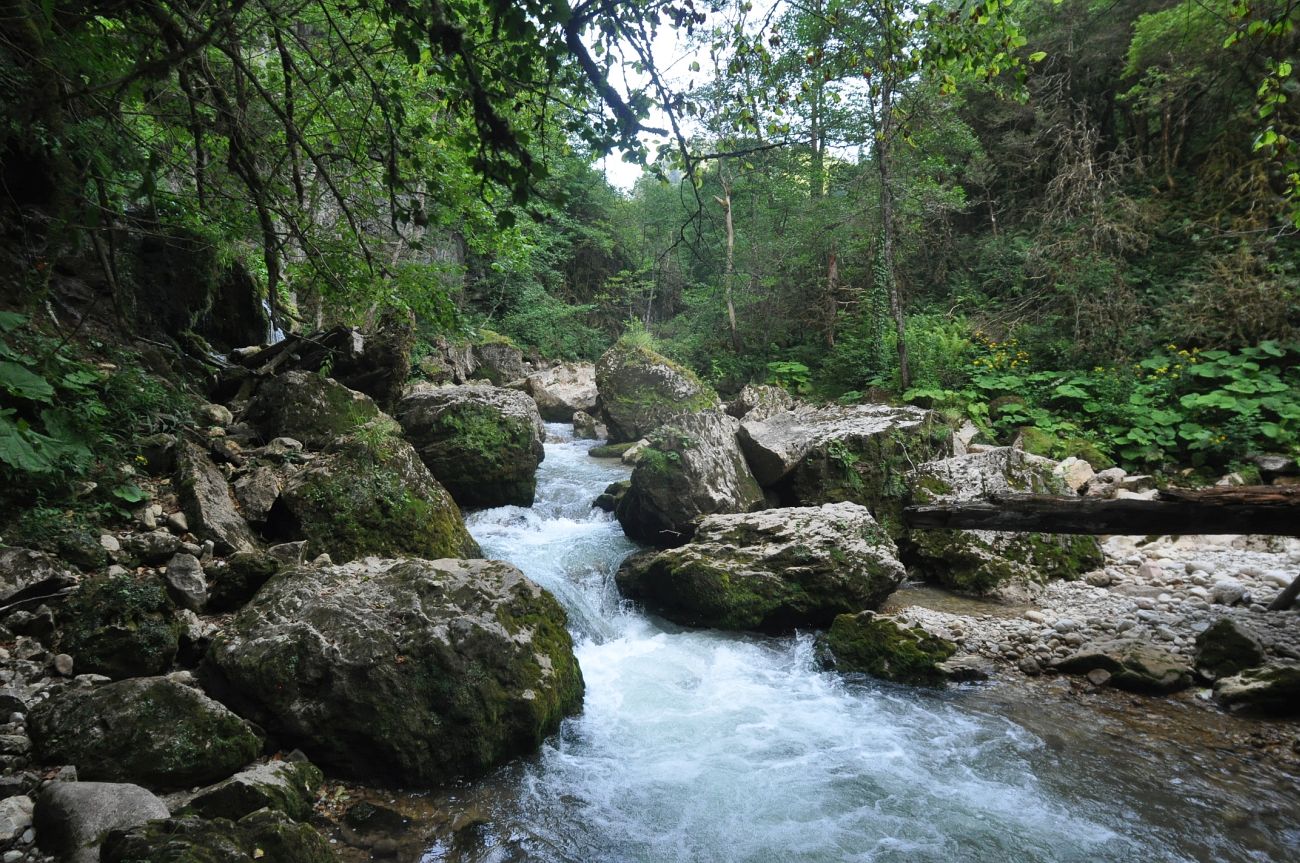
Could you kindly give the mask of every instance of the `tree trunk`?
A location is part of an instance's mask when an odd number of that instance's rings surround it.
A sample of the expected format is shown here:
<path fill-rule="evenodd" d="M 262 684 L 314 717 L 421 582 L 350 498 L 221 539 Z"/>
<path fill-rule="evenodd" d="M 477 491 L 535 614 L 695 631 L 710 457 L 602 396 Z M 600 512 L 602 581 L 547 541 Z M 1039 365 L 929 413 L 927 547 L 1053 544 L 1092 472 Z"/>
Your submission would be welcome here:
<path fill-rule="evenodd" d="M 714 197 L 718 204 L 724 208 L 726 233 L 726 259 L 724 275 L 724 295 L 727 309 L 731 342 L 734 351 L 739 354 L 741 347 L 738 332 L 733 293 L 734 273 L 734 249 L 735 239 L 731 197 L 729 185 L 724 181 L 722 185 L 724 197 Z"/>
<path fill-rule="evenodd" d="M 905 333 L 905 316 L 897 278 L 894 246 L 895 224 L 894 202 L 890 164 L 890 144 L 893 131 L 892 98 L 892 83 L 887 76 L 882 82 L 880 100 L 880 126 L 876 143 L 876 158 L 880 183 L 880 212 L 882 231 L 882 253 L 883 273 L 886 280 L 891 313 L 895 326 L 899 366 L 900 388 L 904 390 L 910 388 L 911 382 Z"/>

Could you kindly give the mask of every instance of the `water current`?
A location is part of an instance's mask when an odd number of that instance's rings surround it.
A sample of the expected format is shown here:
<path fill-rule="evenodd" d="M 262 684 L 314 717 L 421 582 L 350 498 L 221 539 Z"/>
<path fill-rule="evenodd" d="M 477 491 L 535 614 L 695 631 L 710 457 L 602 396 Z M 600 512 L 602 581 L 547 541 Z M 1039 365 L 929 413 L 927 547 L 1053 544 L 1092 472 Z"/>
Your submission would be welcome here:
<path fill-rule="evenodd" d="M 578 863 L 722 861 L 943 861 L 1275 861 L 1300 859 L 1300 830 L 1294 821 L 1296 790 L 1252 779 L 1254 768 L 1230 769 L 1218 760 L 1080 714 L 1078 705 L 1048 703 L 987 686 L 934 692 L 838 676 L 817 666 L 811 634 L 774 638 L 682 629 L 620 602 L 612 578 L 620 560 L 635 549 L 612 518 L 589 504 L 626 467 L 586 455 L 591 442 L 571 441 L 566 426 L 552 424 L 533 508 L 501 507 L 472 514 L 467 523 L 487 556 L 510 561 L 553 593 L 566 608 L 586 686 L 585 706 L 534 757 L 513 763 L 463 792 L 485 811 L 474 843 L 440 842 L 426 852 L 424 861 Z"/>

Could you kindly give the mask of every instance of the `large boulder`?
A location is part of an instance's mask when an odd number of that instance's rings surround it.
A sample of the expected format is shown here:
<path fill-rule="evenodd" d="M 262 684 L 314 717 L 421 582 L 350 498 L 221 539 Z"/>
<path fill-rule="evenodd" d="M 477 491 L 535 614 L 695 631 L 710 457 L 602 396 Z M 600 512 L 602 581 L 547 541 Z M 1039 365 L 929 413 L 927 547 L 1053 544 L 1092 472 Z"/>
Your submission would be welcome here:
<path fill-rule="evenodd" d="M 57 645 L 60 650 L 74 657 L 78 672 L 104 675 L 115 679 L 159 674 L 169 669 L 176 658 L 184 626 L 177 616 L 175 607 L 160 579 L 122 574 L 87 577 L 59 609 L 57 617 L 60 630 Z"/>
<path fill-rule="evenodd" d="M 1085 675 L 1097 670 L 1109 672 L 1109 684 L 1118 688 L 1141 693 L 1164 694 L 1180 691 L 1191 685 L 1191 668 L 1186 660 L 1158 646 L 1131 641 L 1120 640 L 1094 642 L 1083 646 L 1075 653 L 1056 662 L 1053 667 L 1062 672 Z"/>
<path fill-rule="evenodd" d="M 239 513 L 226 478 L 204 449 L 184 439 L 179 445 L 177 453 L 177 488 L 182 506 L 191 530 L 200 537 L 212 540 L 218 552 L 224 554 L 255 549 L 257 543 L 252 530 Z"/>
<path fill-rule="evenodd" d="M 203 668 L 226 701 L 306 752 L 316 763 L 356 778 L 425 786 L 483 772 L 511 756 L 532 750 L 581 704 L 583 685 L 562 608 L 551 596 L 507 563 L 481 560 L 367 560 L 346 565 L 292 569 L 275 576 L 214 640 Z"/>
<path fill-rule="evenodd" d="M 426 379 L 436 384 L 446 383 L 463 384 L 472 379 L 478 362 L 474 355 L 473 346 L 467 342 L 453 342 L 441 336 L 434 339 L 431 345 L 433 352 L 421 358 L 417 364 L 420 374 Z"/>
<path fill-rule="evenodd" d="M 525 378 L 524 389 L 534 399 L 543 418 L 551 422 L 572 422 L 575 413 L 581 411 L 593 416 L 597 415 L 598 395 L 595 366 L 590 363 L 564 363 L 532 373 Z"/>
<path fill-rule="evenodd" d="M 0 548 L 0 605 L 12 605 L 30 597 L 47 596 L 74 583 L 75 577 L 66 564 L 57 558 L 43 552 L 21 548 Z"/>
<path fill-rule="evenodd" d="M 1213 693 L 1219 701 L 1233 710 L 1287 716 L 1300 715 L 1300 661 L 1276 661 L 1218 680 Z"/>
<path fill-rule="evenodd" d="M 1234 675 L 1263 663 L 1265 654 L 1261 641 L 1246 623 L 1228 617 L 1221 617 L 1197 637 L 1195 663 L 1197 671 L 1208 680 L 1216 680 Z"/>
<path fill-rule="evenodd" d="M 319 769 L 306 760 L 272 761 L 252 766 L 225 780 L 200 791 L 188 800 L 185 809 L 210 818 L 225 818 L 235 820 L 263 808 L 270 808 L 283 812 L 295 820 L 304 821 L 309 819 L 323 783 L 323 775 Z"/>
<path fill-rule="evenodd" d="M 1007 584 L 1075 578 L 1104 564 L 1099 542 L 1092 536 L 971 530 L 911 530 L 903 544 L 904 558 L 927 578 L 957 591 L 985 595 Z M 991 499 L 995 495 L 1012 493 L 1071 494 L 1063 478 L 1055 472 L 1056 462 L 1008 446 L 924 463 L 907 476 L 915 505 Z"/>
<path fill-rule="evenodd" d="M 930 685 L 941 685 L 950 677 L 943 664 L 958 651 L 955 644 L 916 625 L 869 611 L 842 615 L 835 618 L 825 637 L 825 644 L 837 669 L 844 672 L 858 672 L 902 683 Z"/>
<path fill-rule="evenodd" d="M 104 863 L 282 863 L 335 863 L 338 859 L 327 840 L 310 825 L 295 822 L 282 812 L 272 809 L 264 809 L 242 817 L 236 822 L 221 818 L 209 820 L 193 816 L 155 820 L 131 829 L 111 833 L 104 843 L 100 860 Z"/>
<path fill-rule="evenodd" d="M 643 449 L 632 475 L 630 487 L 619 503 L 616 514 L 627 535 L 636 540 L 663 547 L 679 546 L 689 540 L 696 520 L 702 516 L 725 513 L 749 512 L 764 507 L 764 497 L 741 452 L 736 436 L 739 421 L 719 411 L 707 411 L 682 417 L 652 433 L 649 445 Z"/>
<path fill-rule="evenodd" d="M 726 405 L 726 413 L 738 419 L 747 419 L 753 421 L 763 421 L 777 414 L 792 410 L 796 403 L 794 398 L 787 390 L 778 386 L 749 384 L 742 388 L 735 398 Z"/>
<path fill-rule="evenodd" d="M 893 542 L 864 507 L 848 502 L 817 507 L 764 510 L 756 513 L 706 516 L 700 521 L 692 542 L 680 548 L 632 558 L 618 572 L 617 582 L 622 592 L 671 620 L 688 625 L 737 630 L 781 632 L 800 627 L 820 627 L 829 624 L 836 615 L 877 607 L 903 580 L 905 573 Z"/>
<path fill-rule="evenodd" d="M 69 863 L 100 863 L 100 845 L 111 830 L 126 830 L 170 815 L 168 807 L 150 791 L 135 784 L 90 782 L 50 782 L 37 799 L 34 825 L 41 850 Z"/>
<path fill-rule="evenodd" d="M 172 789 L 207 783 L 229 776 L 256 757 L 263 743 L 254 728 L 197 689 L 167 677 L 129 679 L 99 686 L 73 686 L 31 709 L 28 727 L 38 756 L 47 763 L 76 765 L 79 778 L 141 784 L 147 787 Z"/>
<path fill-rule="evenodd" d="M 742 448 L 758 482 L 765 488 L 773 488 L 787 504 L 805 506 L 846 500 L 866 506 L 895 539 L 902 535 L 901 513 L 906 497 L 905 475 L 913 466 L 933 458 L 944 450 L 940 425 L 929 412 L 911 407 L 870 404 L 849 406 L 831 405 L 818 407 L 802 406 L 766 418 L 742 420 L 739 436 Z"/>
<path fill-rule="evenodd" d="M 244 419 L 267 440 L 284 437 L 296 439 L 312 450 L 323 448 L 337 437 L 355 432 L 357 428 L 379 417 L 380 409 L 371 398 L 332 379 L 307 371 L 291 371 L 263 381 L 245 410 Z"/>
<path fill-rule="evenodd" d="M 502 337 L 475 344 L 473 354 L 478 366 L 478 373 L 497 386 L 523 379 L 528 371 L 524 363 L 521 350 Z"/>
<path fill-rule="evenodd" d="M 604 416 L 611 442 L 635 441 L 661 426 L 687 415 L 719 406 L 717 395 L 692 372 L 632 339 L 625 337 L 608 350 L 596 365 L 595 376 Z"/>
<path fill-rule="evenodd" d="M 448 493 L 423 464 L 410 444 L 401 438 L 393 421 L 384 418 L 352 435 L 337 439 L 318 457 L 292 474 L 268 517 L 268 532 L 280 540 L 306 539 L 311 554 L 328 553 L 337 562 L 367 555 L 409 555 L 429 558 L 478 556 L 480 548 L 467 532 L 460 511 Z"/>
<path fill-rule="evenodd" d="M 526 394 L 513 390 L 487 386 L 438 387 L 418 384 L 402 398 L 396 415 L 402 429 L 432 473 L 458 503 L 465 507 L 530 506 L 534 500 L 537 468 L 544 457 L 545 428 L 534 401 Z"/>

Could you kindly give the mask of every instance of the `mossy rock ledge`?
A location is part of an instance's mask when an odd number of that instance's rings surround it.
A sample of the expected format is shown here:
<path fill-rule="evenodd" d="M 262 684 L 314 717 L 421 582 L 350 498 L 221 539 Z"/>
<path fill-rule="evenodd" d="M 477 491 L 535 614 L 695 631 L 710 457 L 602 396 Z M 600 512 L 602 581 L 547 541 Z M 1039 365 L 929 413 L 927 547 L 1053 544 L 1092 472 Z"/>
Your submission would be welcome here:
<path fill-rule="evenodd" d="M 978 595 L 990 594 L 1009 584 L 1076 578 L 1103 565 L 1104 560 L 1098 539 L 1090 536 L 969 530 L 911 530 L 901 544 L 905 561 L 931 580 L 956 591 Z M 919 505 L 988 499 L 997 494 L 1073 494 L 1062 478 L 1053 473 L 1056 462 L 1008 446 L 924 463 L 908 475 L 912 503 Z"/>
<path fill-rule="evenodd" d="M 160 578 L 125 575 L 104 575 L 85 578 L 58 611 L 59 649 L 73 656 L 79 673 L 99 674 L 116 679 L 160 674 L 169 669 L 176 657 L 184 628 Z"/>
<path fill-rule="evenodd" d="M 380 409 L 371 398 L 320 374 L 303 371 L 291 371 L 267 380 L 261 384 L 244 413 L 244 419 L 268 440 L 278 437 L 290 437 L 298 440 L 310 449 L 321 449 L 341 435 L 349 434 L 380 416 Z"/>
<path fill-rule="evenodd" d="M 843 672 L 858 672 L 901 683 L 940 686 L 950 677 L 943 664 L 957 652 L 957 645 L 918 626 L 894 618 L 865 611 L 857 614 L 844 614 L 835 618 L 825 637 L 824 644 L 836 669 Z"/>
<path fill-rule="evenodd" d="M 689 540 L 694 522 L 705 515 L 751 512 L 765 506 L 764 495 L 745 460 L 735 436 L 740 422 L 720 411 L 713 410 L 682 417 L 652 433 L 649 445 L 642 450 L 628 490 L 619 500 L 615 513 L 628 537 L 660 547 L 678 546 Z"/>
<path fill-rule="evenodd" d="M 786 505 L 810 506 L 847 501 L 864 505 L 896 540 L 903 534 L 901 514 L 907 498 L 906 475 L 913 467 L 945 452 L 946 429 L 930 412 L 907 406 L 868 404 L 854 405 L 798 406 L 791 410 L 774 412 L 762 419 L 744 419 L 738 435 L 745 456 L 762 488 L 773 490 Z"/>
<path fill-rule="evenodd" d="M 582 701 L 583 683 L 562 609 L 552 596 L 507 563 L 481 560 L 389 560 L 369 558 L 352 564 L 289 569 L 275 576 L 214 640 L 202 668 L 204 679 L 224 700 L 329 771 L 364 780 L 429 787 L 458 777 L 478 775 L 514 756 L 534 750 Z"/>
<path fill-rule="evenodd" d="M 648 608 L 680 624 L 726 629 L 786 632 L 798 627 L 827 626 L 836 615 L 877 607 L 902 581 L 905 574 L 891 539 L 864 507 L 849 502 L 816 507 L 773 509 L 753 513 L 706 516 L 700 522 L 692 542 L 678 549 L 631 557 L 618 572 L 617 583 L 624 595 L 642 601 Z"/>
<path fill-rule="evenodd" d="M 447 557 L 476 557 L 481 551 L 467 531 L 460 511 L 450 494 L 432 475 L 408 442 L 397 436 L 394 422 L 382 419 L 352 435 L 335 440 L 321 455 L 292 475 L 268 515 L 268 533 L 282 541 L 306 539 L 311 554 L 329 553 L 336 563 L 367 555 L 408 555 L 432 559 Z"/>
<path fill-rule="evenodd" d="M 77 685 L 69 688 L 31 709 L 29 726 L 36 753 L 43 763 L 75 765 L 82 779 L 136 783 L 152 789 L 177 789 L 224 779 L 254 759 L 262 749 L 261 736 L 250 724 L 196 688 L 169 677 L 134 678 L 96 686 Z"/>
<path fill-rule="evenodd" d="M 635 441 L 661 426 L 686 415 L 720 406 L 717 394 L 691 371 L 648 348 L 625 338 L 616 343 L 598 361 L 595 372 L 596 384 L 611 443 Z"/>
<path fill-rule="evenodd" d="M 111 832 L 101 850 L 101 863 L 251 863 L 258 861 L 277 863 L 336 863 L 338 858 L 325 838 L 309 825 L 295 822 L 282 812 L 272 809 L 263 809 L 233 821 L 221 818 L 208 820 L 195 816 L 176 817 L 151 821 L 128 830 Z"/>
<path fill-rule="evenodd" d="M 545 427 L 533 398 L 519 391 L 488 386 L 434 386 L 421 383 L 410 390 L 399 403 L 396 418 L 426 466 L 459 504 L 467 507 L 530 506 L 535 498 L 537 468 L 544 456 Z"/>

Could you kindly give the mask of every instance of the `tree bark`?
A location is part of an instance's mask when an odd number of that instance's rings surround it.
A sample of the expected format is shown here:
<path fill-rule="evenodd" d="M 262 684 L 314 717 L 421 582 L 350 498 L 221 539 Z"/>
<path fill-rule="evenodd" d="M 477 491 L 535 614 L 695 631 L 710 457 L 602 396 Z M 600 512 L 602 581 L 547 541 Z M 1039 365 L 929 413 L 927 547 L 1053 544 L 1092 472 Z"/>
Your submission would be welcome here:
<path fill-rule="evenodd" d="M 734 271 L 734 253 L 735 237 L 730 185 L 724 180 L 722 184 L 724 195 L 720 197 L 715 196 L 715 201 L 724 208 L 726 235 L 726 258 L 724 276 L 724 295 L 728 316 L 730 335 L 733 350 L 737 353 L 742 349 L 738 332 L 733 293 Z"/>

